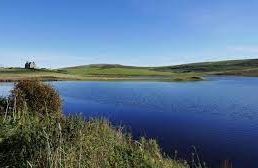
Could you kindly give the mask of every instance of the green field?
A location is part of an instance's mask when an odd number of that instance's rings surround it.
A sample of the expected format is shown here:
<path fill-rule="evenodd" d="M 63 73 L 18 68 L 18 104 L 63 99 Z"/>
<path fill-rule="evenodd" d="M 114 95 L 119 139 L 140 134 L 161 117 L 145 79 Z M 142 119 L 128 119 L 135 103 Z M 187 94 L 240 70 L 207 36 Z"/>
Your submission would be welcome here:
<path fill-rule="evenodd" d="M 33 78 L 37 78 L 43 80 L 132 80 L 171 81 L 187 81 L 200 80 L 204 79 L 208 75 L 226 75 L 249 76 L 258 76 L 258 59 L 250 59 L 248 60 L 236 60 L 213 62 L 208 62 L 188 64 L 172 66 L 154 67 L 142 67 L 126 66 L 114 64 L 100 64 L 80 66 L 51 70 L 46 69 L 28 70 L 21 68 L 0 68 L 0 81 L 15 81 L 23 79 Z"/>
<path fill-rule="evenodd" d="M 60 73 L 56 70 L 36 69 L 38 70 L 29 70 L 21 68 L 1 68 L 0 71 L 0 81 L 17 81 L 23 79 L 34 78 L 32 79 L 36 78 L 44 80 L 76 80 L 80 78 L 74 75 L 72 75 Z"/>
<path fill-rule="evenodd" d="M 152 68 L 146 67 L 135 67 L 131 66 L 113 65 L 106 65 L 100 64 L 102 65 L 96 65 L 80 66 L 76 67 L 66 68 L 59 70 L 61 72 L 67 74 L 80 76 L 86 79 L 107 80 L 113 79 L 114 80 L 173 80 L 193 80 L 195 79 L 191 77 L 196 77 L 197 80 L 198 76 L 197 73 L 191 73 L 187 74 L 170 72 L 162 71 L 152 70 Z"/>

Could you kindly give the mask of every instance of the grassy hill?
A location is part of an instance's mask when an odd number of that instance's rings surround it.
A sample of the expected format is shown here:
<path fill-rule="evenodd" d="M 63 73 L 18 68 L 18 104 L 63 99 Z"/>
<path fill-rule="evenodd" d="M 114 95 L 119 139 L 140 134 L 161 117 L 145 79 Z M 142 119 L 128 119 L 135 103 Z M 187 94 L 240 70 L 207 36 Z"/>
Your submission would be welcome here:
<path fill-rule="evenodd" d="M 72 67 L 60 69 L 59 68 L 59 72 L 66 74 L 76 75 L 80 76 L 85 79 L 106 80 L 164 80 L 175 81 L 198 80 L 200 79 L 198 74 L 196 73 L 190 73 L 186 74 L 180 73 L 176 73 L 168 71 L 161 71 L 148 67 L 144 67 L 126 66 L 114 64 L 93 64 L 95 65 L 91 65 Z"/>
<path fill-rule="evenodd" d="M 204 74 L 225 75 L 233 75 L 254 76 L 258 76 L 258 59 L 248 59 L 244 60 L 230 60 L 226 61 L 210 62 L 195 63 L 191 64 L 186 64 L 174 66 L 169 66 L 153 68 L 153 70 L 163 71 L 170 72 L 174 72 L 185 73 L 194 72 Z"/>
<path fill-rule="evenodd" d="M 27 78 L 38 78 L 42 80 L 147 80 L 178 81 L 185 81 L 200 80 L 204 77 L 208 75 L 226 75 L 249 76 L 258 76 L 258 59 L 249 59 L 245 60 L 235 60 L 212 62 L 207 62 L 188 64 L 178 65 L 174 66 L 152 67 L 145 67 L 125 66 L 117 64 L 96 64 L 81 66 L 69 67 L 60 69 L 52 70 L 42 69 L 32 70 L 28 70 L 21 68 L 0 68 L 0 81 L 14 81 Z"/>
<path fill-rule="evenodd" d="M 62 69 L 65 73 L 78 75 L 85 76 L 118 76 L 122 77 L 135 76 L 167 76 L 171 75 L 171 72 L 165 72 L 152 70 L 148 68 L 142 67 L 125 66 L 119 65 L 106 65 L 100 64 L 98 65 L 94 65 L 82 66 L 66 68 Z"/>

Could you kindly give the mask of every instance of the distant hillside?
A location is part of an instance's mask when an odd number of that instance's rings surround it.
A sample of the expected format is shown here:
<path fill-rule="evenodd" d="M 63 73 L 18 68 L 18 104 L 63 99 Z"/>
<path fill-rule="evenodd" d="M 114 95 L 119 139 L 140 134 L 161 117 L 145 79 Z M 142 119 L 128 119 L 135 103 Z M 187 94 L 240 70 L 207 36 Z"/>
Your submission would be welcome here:
<path fill-rule="evenodd" d="M 65 68 L 59 69 L 59 71 L 63 71 L 64 73 L 73 74 L 84 76 L 91 76 L 89 75 L 96 76 L 118 76 L 122 77 L 135 76 L 168 76 L 173 74 L 170 72 L 165 72 L 154 70 L 150 69 L 152 68 L 144 67 L 127 66 L 116 64 L 92 64 L 90 65 L 78 66 Z"/>
<path fill-rule="evenodd" d="M 244 60 L 232 60 L 213 62 L 206 62 L 187 64 L 173 66 L 151 67 L 143 67 L 127 66 L 116 64 L 95 64 L 89 65 L 64 68 L 60 70 L 66 73 L 84 76 L 90 76 L 88 75 L 97 76 L 114 76 L 118 77 L 118 76 L 122 77 L 135 76 L 170 76 L 174 77 L 176 76 L 180 78 L 183 76 L 195 76 L 218 75 L 228 75 L 251 76 L 258 76 L 258 59 L 248 59 Z"/>
<path fill-rule="evenodd" d="M 230 60 L 226 61 L 210 62 L 203 62 L 199 63 L 185 64 L 173 66 L 166 66 L 154 68 L 155 70 L 176 71 L 186 71 L 205 72 L 218 71 L 237 70 L 254 68 L 258 68 L 258 59 L 250 59 L 248 60 Z"/>
<path fill-rule="evenodd" d="M 172 66 L 157 67 L 153 68 L 153 70 L 171 72 L 177 72 L 184 73 L 195 72 L 207 74 L 230 75 L 235 75 L 254 76 L 258 76 L 258 59 L 247 59 L 245 60 L 230 60 L 226 61 L 210 62 L 194 63 L 192 64 L 187 64 Z"/>
<path fill-rule="evenodd" d="M 74 69 L 89 68 L 101 68 L 105 69 L 110 68 L 127 68 L 131 69 L 129 68 L 133 69 L 137 68 L 138 69 L 148 69 L 148 67 L 141 67 L 133 66 L 129 66 L 118 64 L 91 64 L 87 65 L 84 65 L 71 67 L 61 68 L 64 69 Z"/>
<path fill-rule="evenodd" d="M 258 77 L 258 59 L 250 59 L 246 60 L 234 60 L 214 62 L 208 62 L 196 63 L 180 65 L 173 66 L 153 67 L 145 67 L 127 66 L 116 64 L 95 64 L 79 66 L 63 68 L 61 69 L 51 70 L 45 69 L 27 70 L 23 68 L 0 68 L 0 81 L 13 81 L 31 78 L 37 78 L 43 80 L 132 80 L 171 81 L 191 81 L 202 80 L 205 76 L 210 75 L 224 75 L 247 76 L 254 76 Z"/>

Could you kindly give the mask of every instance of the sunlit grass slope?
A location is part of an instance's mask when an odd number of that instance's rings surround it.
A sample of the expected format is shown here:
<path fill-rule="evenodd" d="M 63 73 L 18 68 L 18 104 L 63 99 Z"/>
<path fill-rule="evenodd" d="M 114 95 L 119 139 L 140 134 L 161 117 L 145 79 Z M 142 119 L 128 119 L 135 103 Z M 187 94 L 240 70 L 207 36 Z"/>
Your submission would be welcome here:
<path fill-rule="evenodd" d="M 22 68 L 0 68 L 0 81 L 13 81 L 25 79 L 32 78 L 36 78 L 44 80 L 63 80 L 78 79 L 79 77 L 72 75 L 60 73 L 58 71 L 54 70 L 41 69 L 31 70 L 26 69 Z"/>
<path fill-rule="evenodd" d="M 72 74 L 84 76 L 118 76 L 122 77 L 139 76 L 170 76 L 174 74 L 171 72 L 164 72 L 152 70 L 150 68 L 140 67 L 134 67 L 118 65 L 89 65 L 87 66 L 82 66 L 67 68 L 61 69 L 65 72 L 69 74 Z"/>

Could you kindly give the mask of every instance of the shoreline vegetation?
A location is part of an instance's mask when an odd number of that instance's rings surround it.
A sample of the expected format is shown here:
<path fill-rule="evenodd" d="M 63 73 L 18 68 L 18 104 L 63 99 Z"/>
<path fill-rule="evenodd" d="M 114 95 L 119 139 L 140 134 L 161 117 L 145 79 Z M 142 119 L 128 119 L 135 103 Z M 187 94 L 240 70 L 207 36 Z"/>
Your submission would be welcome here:
<path fill-rule="evenodd" d="M 162 153 L 156 141 L 152 139 L 148 140 L 144 138 L 135 141 L 128 133 L 123 132 L 123 128 L 115 128 L 107 121 L 103 119 L 89 119 L 87 120 L 77 116 L 63 116 L 61 99 L 58 94 L 50 85 L 37 81 L 21 81 L 16 84 L 9 97 L 0 99 L 0 167 L 47 167 L 51 168 L 72 167 L 84 168 L 82 167 L 117 168 L 135 168 L 139 167 L 158 168 L 202 168 L 207 167 L 199 162 L 199 156 L 193 156 L 191 166 L 184 160 L 178 159 L 176 151 L 174 158 L 170 158 Z"/>
<path fill-rule="evenodd" d="M 144 67 L 126 66 L 115 64 L 99 64 L 80 66 L 57 69 L 49 70 L 51 69 L 36 69 L 12 68 L 0 68 L 0 82 L 14 82 L 26 79 L 34 79 L 46 81 L 63 81 L 70 80 L 87 81 L 155 81 L 169 81 L 173 82 L 176 81 L 180 82 L 189 81 L 198 81 L 205 80 L 205 77 L 210 75 L 217 76 L 221 75 L 236 76 L 243 76 L 258 77 L 258 59 L 250 59 L 246 60 L 236 60 L 213 62 L 208 62 L 188 64 L 171 66 L 155 67 Z"/>

